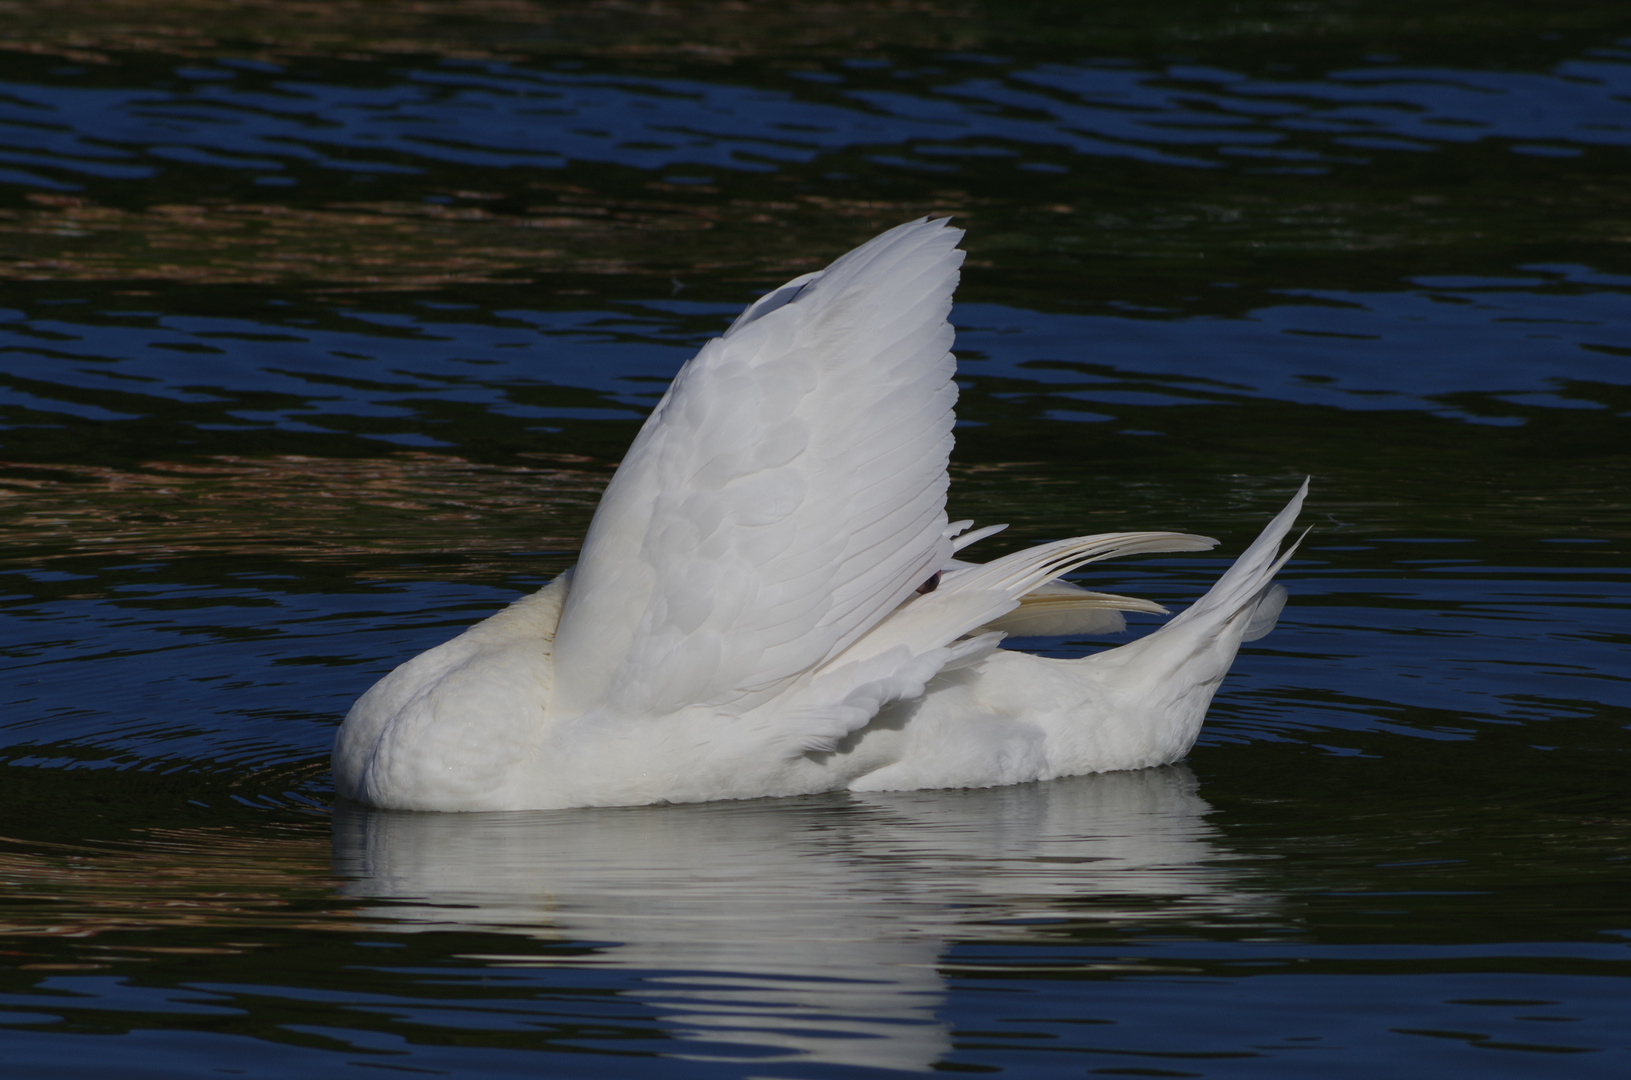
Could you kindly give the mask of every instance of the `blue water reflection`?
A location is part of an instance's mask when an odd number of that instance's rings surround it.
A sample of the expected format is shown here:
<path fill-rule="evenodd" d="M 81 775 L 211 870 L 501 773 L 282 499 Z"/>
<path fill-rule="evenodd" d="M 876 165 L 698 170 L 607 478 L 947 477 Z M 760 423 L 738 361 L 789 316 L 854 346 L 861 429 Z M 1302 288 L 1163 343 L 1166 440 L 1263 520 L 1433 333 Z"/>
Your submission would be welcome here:
<path fill-rule="evenodd" d="M 1631 340 L 1630 280 L 1581 267 L 1532 267 L 1532 278 L 1424 280 L 1420 290 L 1381 293 L 1285 289 L 1286 302 L 1231 318 L 1204 316 L 1152 318 L 1044 313 L 975 302 L 956 308 L 963 378 L 1007 400 L 1040 402 L 1059 419 L 1088 419 L 1126 405 L 1218 404 L 1256 399 L 1358 410 L 1423 410 L 1484 423 L 1523 423 L 1524 408 L 1602 409 L 1582 383 L 1620 384 L 1628 363 L 1619 342 Z M 453 403 L 524 421 L 639 417 L 702 338 L 693 327 L 699 319 L 725 326 L 736 310 L 728 305 L 663 300 L 606 311 L 497 311 L 485 323 L 461 322 L 452 311 L 413 315 L 346 311 L 339 327 L 318 328 L 282 321 L 98 311 L 88 320 L 0 311 L 0 404 L 12 424 L 48 422 L 52 412 L 111 422 L 142 414 L 145 400 L 214 406 L 199 413 L 204 423 L 301 431 L 344 430 L 335 417 L 414 419 L 422 402 Z M 526 400 L 535 387 L 570 387 L 592 394 L 572 406 Z M 447 445 L 429 428 L 417 434 L 378 432 L 372 438 L 412 445 Z M 1484 396 L 1476 408 L 1442 399 L 1470 391 Z"/>
<path fill-rule="evenodd" d="M 657 172 L 679 166 L 755 173 L 841 149 L 900 146 L 871 160 L 912 169 L 944 169 L 940 159 L 993 154 L 1023 165 L 1038 150 L 1193 167 L 1285 161 L 1256 167 L 1305 172 L 1367 161 L 1365 151 L 1425 151 L 1441 144 L 1496 140 L 1521 153 L 1574 154 L 1582 148 L 1631 146 L 1626 92 L 1631 88 L 1631 52 L 1600 50 L 1540 74 L 1387 66 L 1332 71 L 1322 80 L 1272 80 L 1221 69 L 1176 64 L 1156 71 L 1123 64 L 1019 66 L 998 77 L 957 77 L 955 59 L 927 71 L 828 71 L 819 96 L 743 85 L 538 69 L 502 63 L 448 61 L 434 68 L 399 68 L 395 85 L 367 88 L 227 68 L 179 70 L 184 84 L 170 89 L 0 83 L 0 161 L 14 165 L 0 181 L 60 189 L 74 187 L 76 175 L 111 180 L 153 177 L 176 165 L 279 172 L 292 165 L 374 174 L 414 173 L 429 161 L 483 169 L 558 169 L 570 162 L 600 162 Z M 883 88 L 891 75 L 901 89 Z"/>

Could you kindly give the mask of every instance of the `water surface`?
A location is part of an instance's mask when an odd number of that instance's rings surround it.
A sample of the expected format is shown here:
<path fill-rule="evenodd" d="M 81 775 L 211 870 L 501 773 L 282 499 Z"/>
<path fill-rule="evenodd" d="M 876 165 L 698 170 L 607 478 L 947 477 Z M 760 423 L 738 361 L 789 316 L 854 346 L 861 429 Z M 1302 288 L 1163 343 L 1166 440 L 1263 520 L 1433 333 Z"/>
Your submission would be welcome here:
<path fill-rule="evenodd" d="M 452 1075 L 826 1077 L 938 1070 L 1081 1076 L 1624 1076 L 1631 1053 L 1631 707 L 1631 331 L 1626 184 L 1631 127 L 1631 39 L 1616 6 L 1406 5 L 1107 5 L 1093 17 L 1060 5 L 836 5 L 816 10 L 510 5 L 303 5 L 302 14 L 73 1 L 20 13 L 0 44 L 0 775 L 0 1066 L 22 1076 L 363 1075 L 380 1067 Z M 756 294 L 897 222 L 951 212 L 970 232 L 956 321 L 962 385 L 952 513 L 1012 525 L 985 553 L 1084 531 L 1172 527 L 1221 537 L 1218 554 L 1097 566 L 1085 582 L 1183 607 L 1309 474 L 1312 535 L 1283 576 L 1293 597 L 1276 633 L 1244 650 L 1186 764 L 1013 788 L 508 815 L 414 815 L 331 808 L 326 753 L 339 717 L 377 676 L 570 566 L 601 486 L 676 367 Z M 1072 656 L 1106 642 L 1040 638 L 1020 645 Z"/>

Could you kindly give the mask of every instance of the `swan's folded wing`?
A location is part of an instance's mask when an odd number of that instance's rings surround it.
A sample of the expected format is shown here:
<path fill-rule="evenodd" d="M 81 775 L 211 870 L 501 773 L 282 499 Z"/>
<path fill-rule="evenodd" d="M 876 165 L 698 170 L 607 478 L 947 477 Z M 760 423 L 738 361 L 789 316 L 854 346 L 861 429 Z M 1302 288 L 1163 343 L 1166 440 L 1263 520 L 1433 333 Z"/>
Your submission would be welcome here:
<path fill-rule="evenodd" d="M 684 366 L 638 436 L 605 494 L 589 531 L 556 639 L 555 716 L 572 717 L 603 705 L 624 716 L 669 713 L 697 703 L 741 712 L 774 696 L 795 677 L 831 658 L 889 613 L 951 557 L 944 507 L 956 388 L 948 313 L 963 254 L 954 247 L 962 232 L 937 221 L 917 221 L 884 233 L 815 275 L 807 275 L 764 297 Z"/>

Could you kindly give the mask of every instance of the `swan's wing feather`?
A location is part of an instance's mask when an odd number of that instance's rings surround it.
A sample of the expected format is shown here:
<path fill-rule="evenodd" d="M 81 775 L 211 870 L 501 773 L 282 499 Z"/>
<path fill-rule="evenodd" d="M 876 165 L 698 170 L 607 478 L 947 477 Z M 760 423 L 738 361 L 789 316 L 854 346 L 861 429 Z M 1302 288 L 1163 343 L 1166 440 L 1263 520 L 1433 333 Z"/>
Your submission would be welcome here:
<path fill-rule="evenodd" d="M 905 604 L 821 671 L 821 676 L 843 664 L 861 662 L 901 645 L 920 651 L 945 645 L 961 635 L 983 627 L 992 627 L 1020 606 L 1025 595 L 1045 586 L 1058 577 L 1090 562 L 1142 553 L 1208 550 L 1218 542 L 1210 537 L 1164 532 L 1126 532 L 1076 537 L 1024 549 L 985 564 L 960 563 L 956 569 L 944 574 L 940 587 Z M 1138 611 L 1146 602 L 1100 593 L 1100 606 L 1108 606 L 1107 601 Z"/>
<path fill-rule="evenodd" d="M 1217 544 L 1212 538 L 1164 532 L 1135 532 L 1076 537 L 1019 551 L 987 564 L 957 563 L 935 591 L 915 596 L 779 699 L 768 724 L 790 756 L 826 749 L 867 722 L 884 703 L 921 694 L 935 673 L 976 661 L 993 650 L 1002 637 L 992 626 L 1020 606 L 1025 595 L 1048 585 L 1057 577 L 1089 562 L 1138 553 L 1205 550 Z M 1138 610 L 1156 605 L 1123 597 L 1089 593 L 1069 587 L 1065 592 L 1092 599 L 1101 607 L 1112 605 Z"/>
<path fill-rule="evenodd" d="M 954 247 L 962 233 L 940 221 L 917 221 L 883 234 L 816 274 L 806 275 L 764 297 L 685 365 L 645 425 L 608 488 L 588 533 L 556 641 L 555 715 L 571 717 L 603 705 L 625 716 L 669 713 L 696 703 L 741 712 L 773 696 L 800 674 L 829 660 L 894 609 L 951 556 L 944 507 L 955 396 L 948 313 L 963 254 Z"/>
<path fill-rule="evenodd" d="M 1021 597 L 1017 608 L 987 624 L 983 629 L 1001 632 L 1011 637 L 1090 635 L 1119 633 L 1127 628 L 1123 612 L 1132 611 L 1166 615 L 1166 609 L 1148 600 L 1088 591 L 1055 580 Z"/>

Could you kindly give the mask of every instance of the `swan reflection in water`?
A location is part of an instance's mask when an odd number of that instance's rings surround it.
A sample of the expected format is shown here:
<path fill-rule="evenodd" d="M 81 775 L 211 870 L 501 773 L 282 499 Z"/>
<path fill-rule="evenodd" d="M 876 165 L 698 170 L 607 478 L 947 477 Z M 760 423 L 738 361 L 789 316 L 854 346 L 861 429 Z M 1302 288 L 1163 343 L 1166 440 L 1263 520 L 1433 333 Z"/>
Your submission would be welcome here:
<path fill-rule="evenodd" d="M 948 942 L 1035 935 L 1030 919 L 1136 920 L 1260 909 L 1266 898 L 1241 890 L 1239 877 L 1207 862 L 1223 858 L 1190 770 L 1176 766 L 990 789 L 825 795 L 758 802 L 443 815 L 343 807 L 335 813 L 334 854 L 348 896 L 391 901 L 369 911 L 395 932 L 477 930 L 592 944 L 589 956 L 502 954 L 476 958 L 505 966 L 595 965 L 642 972 L 639 986 L 672 1037 L 697 1044 L 675 1055 L 695 1059 L 728 1055 L 731 1043 L 780 1060 L 925 1070 L 951 1050 L 949 1029 L 937 1016 L 945 991 L 939 967 Z"/>

